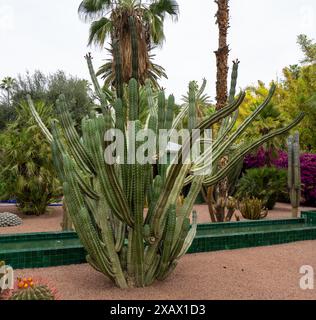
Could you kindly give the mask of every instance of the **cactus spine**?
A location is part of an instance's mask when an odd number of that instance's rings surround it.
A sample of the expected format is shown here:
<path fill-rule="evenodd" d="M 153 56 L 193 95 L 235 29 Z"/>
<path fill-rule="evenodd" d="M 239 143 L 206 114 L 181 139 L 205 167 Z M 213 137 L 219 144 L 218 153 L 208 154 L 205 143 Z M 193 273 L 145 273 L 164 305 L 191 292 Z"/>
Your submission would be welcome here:
<path fill-rule="evenodd" d="M 292 217 L 298 217 L 298 214 L 301 196 L 301 185 L 300 152 L 299 134 L 297 131 L 293 136 L 288 137 L 288 186 L 290 197 L 292 209 Z"/>
<path fill-rule="evenodd" d="M 176 118 L 174 116 L 175 108 L 173 95 L 166 100 L 163 91 L 154 95 L 151 84 L 147 80 L 145 90 L 149 113 L 146 124 L 140 123 L 140 90 L 137 78 L 137 41 L 135 41 L 135 28 L 131 27 L 133 44 L 133 76 L 124 95 L 119 75 L 117 81 L 116 101 L 109 99 L 115 94 L 105 94 L 100 88 L 93 69 L 90 54 L 86 57 L 93 84 L 101 105 L 102 113 L 91 113 L 82 120 L 82 138 L 78 135 L 64 98 L 60 97 L 56 104 L 59 114 L 57 123 L 52 123 L 52 133 L 44 126 L 35 110 L 30 97 L 28 99 L 32 113 L 47 138 L 52 144 L 55 165 L 63 185 L 65 200 L 76 231 L 88 254 L 87 259 L 91 266 L 106 276 L 121 288 L 149 286 L 156 280 L 165 280 L 175 268 L 179 260 L 187 251 L 195 236 L 197 219 L 194 213 L 191 226 L 190 218 L 195 200 L 202 187 L 213 186 L 227 176 L 247 153 L 274 137 L 290 130 L 302 120 L 302 114 L 293 123 L 250 144 L 243 145 L 232 153 L 226 167 L 206 175 L 194 174 L 204 169 L 205 165 L 216 164 L 230 147 L 271 99 L 274 91 L 273 87 L 265 103 L 233 133 L 231 125 L 215 143 L 216 149 L 205 148 L 202 155 L 193 160 L 186 161 L 192 145 L 200 138 L 192 134 L 182 142 L 182 147 L 178 154 L 178 162 L 169 164 L 157 162 L 166 156 L 167 151 L 150 155 L 154 163 L 125 162 L 129 157 L 133 158 L 139 143 L 133 135 L 132 125 L 136 128 L 136 132 L 141 129 L 152 129 L 157 136 L 162 128 L 167 138 L 181 125 L 189 123 L 191 129 L 207 129 L 232 116 L 242 103 L 245 96 L 243 92 L 227 106 L 198 123 L 192 112 L 195 105 L 195 98 L 191 89 L 190 108 L 184 108 Z M 107 131 L 119 127 L 126 141 L 121 147 L 124 151 L 124 163 L 110 163 L 104 160 L 109 156 L 108 148 L 110 144 L 102 139 Z M 190 190 L 183 203 L 176 204 L 184 186 L 190 184 Z M 144 207 L 148 206 L 148 213 L 144 215 Z M 118 57 L 116 68 L 121 68 Z M 187 117 L 192 113 L 193 117 L 189 122 Z M 116 70 L 118 75 L 123 72 Z M 114 50 L 118 56 L 119 50 Z M 130 24 L 134 23 L 131 17 Z"/>

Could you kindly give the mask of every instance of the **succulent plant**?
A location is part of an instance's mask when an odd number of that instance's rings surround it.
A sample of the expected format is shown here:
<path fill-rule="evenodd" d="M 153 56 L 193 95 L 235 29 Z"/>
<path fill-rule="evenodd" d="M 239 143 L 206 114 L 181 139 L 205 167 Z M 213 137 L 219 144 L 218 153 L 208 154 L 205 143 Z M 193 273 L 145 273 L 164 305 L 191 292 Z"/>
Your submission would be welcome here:
<path fill-rule="evenodd" d="M 300 153 L 299 134 L 297 131 L 294 136 L 290 136 L 288 139 L 288 186 L 290 197 L 292 208 L 292 215 L 294 218 L 298 217 L 298 209 L 300 204 L 301 196 L 301 174 L 300 157 Z"/>
<path fill-rule="evenodd" d="M 18 226 L 22 224 L 22 219 L 15 214 L 7 212 L 3 212 L 5 213 L 0 213 L 0 227 L 9 227 Z"/>
<path fill-rule="evenodd" d="M 268 209 L 264 208 L 262 200 L 255 198 L 249 198 L 242 201 L 241 201 L 239 205 L 239 209 L 242 215 L 245 219 L 254 220 L 258 220 L 266 218 L 268 214 Z"/>
<path fill-rule="evenodd" d="M 33 280 L 33 278 L 24 279 L 18 278 L 17 287 L 17 288 L 11 295 L 9 299 L 10 300 L 56 300 L 56 291 L 55 289 L 51 289 L 49 285 L 47 284 L 41 284 L 38 282 Z"/>
<path fill-rule="evenodd" d="M 250 143 L 245 143 L 231 153 L 227 164 L 223 169 L 216 165 L 234 143 L 244 132 L 254 119 L 270 101 L 275 90 L 273 86 L 266 100 L 237 130 L 233 130 L 236 119 L 235 114 L 245 97 L 245 93 L 241 92 L 237 99 L 224 108 L 214 113 L 198 124 L 195 115 L 195 91 L 192 82 L 189 87 L 189 103 L 175 116 L 175 103 L 172 95 L 166 100 L 163 90 L 154 96 L 150 81 L 146 81 L 146 88 L 149 116 L 144 126 L 139 120 L 139 96 L 137 43 L 134 30 L 132 34 L 132 54 L 133 76 L 127 87 L 122 84 L 119 46 L 114 42 L 114 50 L 116 65 L 116 99 L 113 103 L 101 88 L 94 72 L 90 55 L 86 56 L 91 77 L 102 113 L 92 112 L 82 120 L 82 138 L 77 132 L 63 96 L 56 102 L 58 113 L 58 123 L 52 123 L 52 133 L 44 125 L 33 106 L 32 99 L 27 97 L 33 115 L 52 146 L 54 163 L 63 184 L 65 200 L 76 231 L 88 254 L 87 259 L 91 266 L 105 275 L 121 288 L 150 286 L 155 280 L 165 280 L 176 267 L 180 258 L 187 252 L 196 234 L 196 213 L 193 213 L 192 226 L 189 219 L 196 199 L 202 186 L 213 186 L 229 174 L 247 153 L 274 137 L 290 130 L 302 120 L 302 114 L 289 125 Z M 137 134 L 141 128 L 150 129 L 157 134 L 164 128 L 169 138 L 187 117 L 190 132 L 189 137 L 183 140 L 181 148 L 177 155 L 177 163 L 173 162 L 166 164 L 160 161 L 166 154 L 154 150 L 151 159 L 154 163 L 138 163 L 128 164 L 127 157 L 134 156 L 129 146 L 140 144 L 132 133 L 131 120 L 135 126 Z M 109 144 L 102 139 L 110 129 L 118 129 L 126 139 L 120 147 L 124 150 L 124 161 L 112 164 L 105 160 Z M 223 121 L 223 127 L 215 142 L 209 147 L 211 139 L 208 135 L 196 136 L 194 129 L 198 129 L 202 132 Z M 206 142 L 203 154 L 193 159 L 188 159 L 190 147 L 199 142 Z M 185 184 L 191 189 L 182 203 L 177 201 Z M 148 204 L 148 212 L 144 216 L 144 208 Z M 134 25 L 134 20 L 130 18 L 129 22 Z M 211 166 L 213 170 L 206 172 Z"/>

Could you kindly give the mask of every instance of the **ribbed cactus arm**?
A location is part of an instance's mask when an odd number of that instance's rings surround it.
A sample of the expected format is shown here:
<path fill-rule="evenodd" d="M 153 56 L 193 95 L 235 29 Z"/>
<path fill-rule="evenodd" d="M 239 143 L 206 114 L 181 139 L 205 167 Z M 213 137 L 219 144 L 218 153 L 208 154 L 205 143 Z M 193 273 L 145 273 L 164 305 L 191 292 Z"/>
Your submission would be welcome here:
<path fill-rule="evenodd" d="M 167 108 L 167 110 L 165 116 L 165 129 L 170 130 L 172 127 L 173 120 L 174 116 L 175 106 L 175 97 L 172 95 L 170 95 L 168 99 Z"/>
<path fill-rule="evenodd" d="M 243 102 L 245 98 L 245 92 L 241 92 L 238 97 L 234 102 L 219 110 L 214 113 L 209 117 L 200 123 L 196 128 L 197 129 L 204 130 L 209 128 L 216 123 L 220 121 L 231 114 L 233 112 L 237 110 Z"/>
<path fill-rule="evenodd" d="M 294 136 L 290 136 L 288 139 L 288 187 L 292 208 L 292 216 L 297 218 L 298 214 L 298 209 L 300 204 L 301 196 L 301 184 L 300 161 L 300 153 L 299 134 L 297 131 Z"/>
<path fill-rule="evenodd" d="M 234 114 L 229 116 L 230 117 L 225 118 L 221 125 L 218 135 L 218 144 L 222 144 L 221 143 L 225 137 L 233 128 L 235 124 L 238 117 L 239 111 L 238 113 L 238 109 Z M 239 61 L 237 60 L 233 62 L 233 67 L 231 77 L 231 82 L 229 95 L 228 102 L 231 103 L 234 101 L 236 93 L 237 82 L 238 76 Z"/>
<path fill-rule="evenodd" d="M 197 231 L 197 215 L 196 211 L 193 211 L 192 216 L 192 226 L 185 240 L 182 248 L 180 252 L 176 258 L 177 260 L 184 256 L 187 252 L 191 246 L 194 239 L 196 235 Z"/>
<path fill-rule="evenodd" d="M 145 86 L 145 90 L 148 106 L 150 116 L 154 116 L 152 117 L 158 116 L 157 109 L 156 104 L 155 106 L 154 96 L 150 80 L 146 80 Z"/>
<path fill-rule="evenodd" d="M 165 210 L 169 195 L 171 193 L 183 165 L 182 160 L 188 156 L 192 144 L 200 137 L 196 136 L 196 137 L 191 136 L 188 140 L 183 143 L 183 147 L 179 150 L 178 155 L 178 163 L 170 165 L 164 189 L 156 205 L 155 211 L 155 215 L 159 221 L 166 211 Z M 207 119 L 197 126 L 197 129 L 203 130 L 208 128 L 214 124 L 221 120 L 237 109 L 243 101 L 245 97 L 245 93 L 241 93 L 236 101 L 224 108 L 216 112 Z M 160 224 L 155 225 L 155 234 L 157 237 Z"/>
<path fill-rule="evenodd" d="M 270 102 L 273 97 L 274 94 L 276 89 L 276 85 L 274 83 L 271 87 L 268 95 L 264 102 L 249 116 L 246 119 L 233 134 L 231 138 L 231 140 L 233 139 L 237 139 L 244 131 L 253 121 L 262 111 Z"/>
<path fill-rule="evenodd" d="M 105 88 L 104 87 L 102 92 L 102 90 L 97 79 L 96 74 L 93 67 L 92 61 L 92 57 L 90 53 L 85 56 L 87 63 L 91 79 L 92 82 L 96 93 L 100 101 L 103 105 L 106 105 L 107 101 L 112 101 L 113 97 L 113 95 L 111 91 Z"/>
<path fill-rule="evenodd" d="M 194 82 L 190 82 L 189 87 L 189 101 L 188 120 L 188 128 L 190 131 L 194 129 L 197 125 L 196 106 L 195 84 Z"/>
<path fill-rule="evenodd" d="M 187 115 L 189 107 L 189 105 L 190 104 L 186 103 L 181 107 L 181 109 L 179 113 L 174 120 L 172 125 L 172 129 L 177 129 L 183 121 L 184 119 Z"/>
<path fill-rule="evenodd" d="M 74 123 L 69 112 L 65 100 L 65 98 L 62 94 L 56 102 L 58 112 L 58 116 L 61 126 L 62 131 L 69 150 L 81 170 L 85 172 L 90 173 L 94 172 L 94 169 L 91 158 L 80 140 L 80 138 L 76 130 L 75 131 Z"/>
<path fill-rule="evenodd" d="M 285 127 L 274 131 L 255 141 L 237 150 L 235 155 L 231 157 L 231 158 L 227 166 L 220 170 L 219 170 L 217 174 L 210 176 L 206 177 L 203 183 L 206 186 L 212 186 L 228 175 L 231 170 L 235 168 L 235 167 L 242 158 L 253 150 L 259 147 L 268 141 L 275 137 L 283 134 L 291 130 L 301 122 L 304 117 L 304 113 L 300 113 L 300 114 L 292 123 Z"/>
<path fill-rule="evenodd" d="M 186 165 L 181 165 L 180 170 L 177 176 L 171 185 L 166 183 L 165 184 L 155 205 L 154 210 L 154 217 L 152 221 L 152 230 L 154 230 L 155 238 L 159 239 L 161 235 L 162 226 L 166 216 L 167 210 L 169 206 L 175 203 L 182 190 L 185 178 L 190 170 L 191 164 L 184 164 Z"/>
<path fill-rule="evenodd" d="M 97 118 L 93 119 L 90 119 L 87 124 L 89 149 L 92 155 L 95 168 L 97 176 L 100 178 L 100 182 L 103 194 L 104 194 L 109 205 L 113 212 L 121 221 L 126 222 L 129 226 L 133 226 L 133 221 L 130 209 L 127 202 L 127 199 L 123 191 L 123 189 L 118 177 L 115 171 L 115 166 L 107 164 L 104 159 L 104 155 L 102 147 L 103 144 L 98 127 L 97 121 L 103 121 Z"/>
<path fill-rule="evenodd" d="M 176 221 L 177 220 L 176 215 L 176 207 L 175 205 L 171 205 L 167 212 L 167 217 L 164 237 L 161 257 L 157 275 L 158 280 L 159 279 L 163 277 L 167 270 L 171 261 L 170 262 L 170 258 L 172 250 L 172 246 L 175 233 Z"/>
<path fill-rule="evenodd" d="M 129 96 L 129 121 L 134 121 L 138 120 L 139 116 L 139 96 L 138 83 L 135 79 L 131 79 L 129 82 L 129 88 L 128 86 Z"/>
<path fill-rule="evenodd" d="M 291 189 L 294 183 L 294 173 L 293 169 L 294 165 L 294 161 L 293 144 L 293 136 L 289 136 L 288 139 L 288 168 L 289 172 L 288 177 L 288 188 Z"/>
<path fill-rule="evenodd" d="M 137 33 L 135 19 L 133 16 L 130 16 L 129 19 L 128 19 L 131 36 L 131 40 L 132 54 L 131 52 L 132 58 L 132 78 L 134 78 L 137 82 L 139 79 L 139 50 L 138 46 Z"/>
<path fill-rule="evenodd" d="M 32 114 L 34 118 L 42 132 L 50 143 L 53 141 L 53 137 L 49 130 L 45 125 L 37 112 L 33 102 L 30 95 L 27 95 L 27 101 Z"/>
<path fill-rule="evenodd" d="M 220 159 L 223 155 L 232 145 L 245 131 L 251 124 L 254 120 L 267 105 L 268 105 L 272 98 L 275 91 L 275 85 L 273 85 L 268 96 L 262 104 L 239 126 L 237 130 L 228 137 L 225 141 L 221 141 L 221 143 L 220 144 L 216 142 L 214 144 L 212 152 L 212 158 L 213 162 L 215 162 Z"/>
<path fill-rule="evenodd" d="M 113 42 L 113 54 L 115 65 L 115 76 L 116 92 L 117 98 L 123 99 L 124 93 L 124 89 L 122 71 L 122 62 L 120 46 L 119 41 L 116 39 L 114 39 Z"/>

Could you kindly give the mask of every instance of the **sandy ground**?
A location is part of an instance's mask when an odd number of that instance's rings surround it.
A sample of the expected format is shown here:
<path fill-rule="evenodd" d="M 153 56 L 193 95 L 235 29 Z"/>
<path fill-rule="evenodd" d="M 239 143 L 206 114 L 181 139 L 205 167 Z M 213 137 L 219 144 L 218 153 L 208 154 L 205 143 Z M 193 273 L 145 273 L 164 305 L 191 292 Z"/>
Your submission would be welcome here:
<path fill-rule="evenodd" d="M 299 270 L 302 265 L 312 265 L 316 271 L 316 241 L 308 241 L 283 245 L 189 255 L 184 257 L 175 271 L 168 280 L 162 283 L 157 281 L 152 287 L 144 289 L 131 289 L 124 291 L 116 288 L 103 275 L 96 272 L 87 264 L 40 269 L 16 270 L 16 276 L 29 276 L 45 278 L 53 283 L 58 290 L 61 298 L 66 300 L 73 299 L 77 300 L 84 299 L 118 300 L 123 299 L 130 300 L 147 299 L 172 300 L 205 299 L 209 300 L 218 299 L 316 299 L 316 290 L 308 291 L 301 290 L 299 286 L 300 275 Z M 54 207 L 46 214 L 40 217 L 35 217 L 20 215 L 24 222 L 22 226 L 17 227 L 0 229 L 0 233 L 17 233 L 55 231 L 59 231 L 62 218 L 62 208 Z M 291 214 L 290 206 L 285 204 L 278 204 L 276 208 L 268 214 L 270 219 L 289 218 Z M 195 208 L 199 214 L 199 223 L 210 222 L 207 207 L 199 204 Z M 13 206 L 5 206 L 0 206 L 0 212 L 8 211 L 17 213 L 17 209 Z M 306 211 L 312 208 L 301 208 Z"/>
<path fill-rule="evenodd" d="M 316 271 L 316 241 L 307 241 L 283 245 L 228 251 L 215 252 L 202 254 L 186 255 L 180 262 L 173 274 L 164 282 L 156 282 L 151 288 L 122 290 L 114 287 L 102 274 L 96 272 L 88 264 L 40 269 L 16 270 L 16 276 L 30 276 L 44 278 L 52 282 L 58 291 L 60 299 L 67 300 L 172 300 L 186 300 L 193 299 L 197 300 L 242 299 L 256 299 L 263 300 L 282 299 L 301 299 L 316 300 L 316 290 L 300 290 L 299 282 L 302 276 L 299 272 L 301 265 L 311 265 Z"/>
<path fill-rule="evenodd" d="M 9 212 L 18 214 L 23 220 L 23 224 L 16 227 L 0 228 L 0 234 L 30 233 L 35 232 L 42 232 L 61 231 L 61 225 L 63 212 L 62 207 L 49 207 L 47 213 L 41 216 L 29 216 L 19 213 L 15 205 L 6 205 L 0 204 L 0 212 Z"/>
<path fill-rule="evenodd" d="M 0 205 L 0 212 L 7 212 L 17 213 L 21 217 L 23 221 L 23 225 L 16 227 L 4 228 L 0 228 L 0 234 L 28 233 L 33 232 L 40 232 L 61 231 L 62 214 L 63 214 L 61 207 L 49 207 L 48 212 L 44 215 L 38 217 L 36 216 L 28 216 L 18 213 L 17 208 L 13 205 Z M 291 218 L 291 206 L 287 204 L 278 203 L 274 210 L 269 212 L 267 219 L 274 219 Z M 198 223 L 210 223 L 210 217 L 208 211 L 207 205 L 196 205 L 195 208 L 198 214 Z M 301 210 L 305 211 L 312 210 L 312 208 L 303 208 L 302 206 Z M 235 222 L 235 219 L 231 220 Z M 237 213 L 239 216 L 241 215 Z"/>

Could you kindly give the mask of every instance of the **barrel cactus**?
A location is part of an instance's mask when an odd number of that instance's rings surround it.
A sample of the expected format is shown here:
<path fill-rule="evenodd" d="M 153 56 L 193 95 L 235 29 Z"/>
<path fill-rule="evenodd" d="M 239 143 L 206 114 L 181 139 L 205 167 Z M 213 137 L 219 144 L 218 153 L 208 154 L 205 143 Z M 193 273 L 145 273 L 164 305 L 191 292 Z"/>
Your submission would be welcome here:
<path fill-rule="evenodd" d="M 122 67 L 117 41 L 113 41 L 113 51 L 116 56 L 116 74 L 115 93 L 101 87 L 97 80 L 90 55 L 85 56 L 95 91 L 100 103 L 100 112 L 92 111 L 82 121 L 82 137 L 75 129 L 75 125 L 63 96 L 55 103 L 58 110 L 58 122 L 52 123 L 51 133 L 45 126 L 36 112 L 30 96 L 28 100 L 33 115 L 52 146 L 53 158 L 60 179 L 63 183 L 65 201 L 76 231 L 87 252 L 87 260 L 93 268 L 105 275 L 121 288 L 150 286 L 155 280 L 165 280 L 176 267 L 181 257 L 186 253 L 195 237 L 197 218 L 195 213 L 190 224 L 193 206 L 202 186 L 213 186 L 229 174 L 246 154 L 274 137 L 290 130 L 302 120 L 302 114 L 286 127 L 270 133 L 259 140 L 243 142 L 232 153 L 230 148 L 241 136 L 254 119 L 270 101 L 275 90 L 273 85 L 265 102 L 235 130 L 236 114 L 245 97 L 244 91 L 229 105 L 198 122 L 196 115 L 195 91 L 191 82 L 189 89 L 189 103 L 175 116 L 175 103 L 172 94 L 167 100 L 163 91 L 154 94 L 150 81 L 146 81 L 145 87 L 149 114 L 146 123 L 141 123 L 139 111 L 138 51 L 133 18 L 130 19 L 132 34 L 132 53 L 133 77 L 125 87 L 121 81 Z M 184 123 L 188 124 L 189 136 L 183 139 L 177 155 L 177 161 L 161 161 L 168 154 L 167 149 L 154 148 L 147 154 L 148 162 L 128 161 L 138 156 L 134 153 L 143 146 L 136 138 L 138 133 L 143 129 L 153 132 L 158 136 L 162 131 L 164 137 L 170 137 Z M 115 129 L 126 139 L 117 147 L 124 151 L 120 161 L 109 162 L 113 154 L 109 141 L 104 139 L 107 133 Z M 203 153 L 193 159 L 189 157 L 191 146 L 203 143 Z M 216 126 L 222 122 L 222 128 L 214 143 L 206 129 Z M 229 151 L 229 161 L 223 169 L 215 165 Z M 177 201 L 185 185 L 190 189 L 183 203 Z M 202 136 L 197 135 L 198 130 L 203 132 Z"/>
<path fill-rule="evenodd" d="M 258 220 L 266 218 L 268 214 L 268 209 L 264 208 L 263 201 L 259 199 L 255 198 L 247 198 L 249 199 L 244 199 L 239 205 L 239 209 L 242 215 L 245 219 L 254 220 Z"/>
<path fill-rule="evenodd" d="M 22 224 L 22 219 L 15 214 L 14 214 L 7 212 L 3 212 L 5 213 L 0 213 L 0 227 L 9 227 L 18 226 Z"/>
<path fill-rule="evenodd" d="M 10 300 L 56 300 L 56 291 L 55 289 L 51 289 L 49 285 L 43 284 L 38 283 L 38 282 L 33 280 L 33 278 L 23 279 L 19 278 L 17 284 L 17 288 L 11 295 L 9 299 Z"/>

